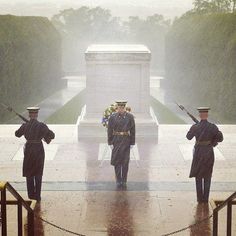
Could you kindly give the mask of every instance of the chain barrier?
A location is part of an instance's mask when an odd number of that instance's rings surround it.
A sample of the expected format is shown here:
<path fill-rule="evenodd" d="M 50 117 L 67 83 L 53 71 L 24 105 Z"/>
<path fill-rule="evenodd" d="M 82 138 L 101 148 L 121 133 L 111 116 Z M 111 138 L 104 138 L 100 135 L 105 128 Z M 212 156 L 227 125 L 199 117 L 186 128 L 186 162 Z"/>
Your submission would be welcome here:
<path fill-rule="evenodd" d="M 163 236 L 167 236 L 174 235 L 174 234 L 182 232 L 186 230 L 194 227 L 199 225 L 204 222 L 212 218 L 213 216 L 213 214 L 211 214 L 211 215 L 199 221 L 198 221 L 195 223 L 188 226 L 172 232 L 166 234 L 160 235 Z"/>
<path fill-rule="evenodd" d="M 176 234 L 182 232 L 186 230 L 194 227 L 199 225 L 208 220 L 212 218 L 213 214 L 211 214 L 211 215 L 199 221 L 198 221 L 195 223 L 188 226 L 172 232 L 166 234 L 160 235 L 163 236 L 168 236 Z M 85 236 L 87 235 L 80 234 L 67 229 L 59 226 L 44 219 L 40 217 L 35 216 L 35 217 L 43 222 L 48 224 L 54 227 L 55 228 L 56 228 L 67 233 L 79 236 Z"/>
<path fill-rule="evenodd" d="M 79 236 L 85 236 L 87 235 L 80 234 L 67 229 L 59 226 L 44 219 L 40 217 L 36 216 L 34 217 L 36 218 L 47 224 L 51 225 L 52 227 L 57 228 L 57 229 L 67 233 Z"/>

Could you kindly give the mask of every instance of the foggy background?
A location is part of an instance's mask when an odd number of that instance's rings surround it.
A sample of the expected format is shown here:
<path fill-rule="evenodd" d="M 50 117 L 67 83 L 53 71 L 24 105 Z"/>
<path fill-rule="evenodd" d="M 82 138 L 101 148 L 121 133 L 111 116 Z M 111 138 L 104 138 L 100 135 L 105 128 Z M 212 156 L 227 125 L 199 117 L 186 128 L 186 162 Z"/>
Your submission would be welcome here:
<path fill-rule="evenodd" d="M 86 49 L 90 44 L 99 43 L 119 43 L 144 44 L 149 47 L 152 53 L 151 72 L 153 75 L 160 74 L 164 74 L 165 42 L 165 36 L 171 23 L 173 20 L 192 8 L 192 0 L 123 0 L 119 1 L 103 0 L 84 0 L 80 1 L 70 0 L 54 0 L 48 1 L 44 0 L 40 1 L 34 0 L 14 0 L 9 2 L 5 0 L 0 0 L 0 14 L 10 14 L 22 16 L 44 16 L 49 18 L 60 33 L 62 38 L 62 43 L 63 55 L 62 59 L 63 71 L 64 75 L 81 75 L 85 74 L 85 66 L 84 53 Z"/>
<path fill-rule="evenodd" d="M 215 121 L 222 123 L 236 123 L 236 97 L 235 93 L 236 87 L 236 69 L 235 65 L 236 57 L 236 0 L 123 0 L 117 1 L 99 0 L 95 1 L 83 0 L 78 1 L 72 0 L 65 1 L 61 0 L 42 1 L 30 0 L 0 0 L 0 89 L 0 97 L 3 102 L 13 104 L 16 100 L 20 111 L 34 100 L 35 104 L 65 86 L 61 79 L 65 76 L 85 76 L 85 64 L 84 53 L 90 44 L 144 44 L 149 48 L 152 54 L 151 67 L 151 76 L 164 78 L 161 82 L 160 88 L 165 96 L 164 106 L 168 107 L 167 101 L 177 100 L 185 105 L 192 111 L 198 106 L 210 106 L 212 109 L 211 113 Z M 5 119 L 9 119 L 3 109 L 0 115 Z M 57 86 L 47 86 L 53 83 Z"/>
<path fill-rule="evenodd" d="M 141 17 L 146 17 L 156 13 L 161 14 L 166 17 L 172 19 L 176 16 L 180 16 L 185 12 L 192 8 L 192 0 L 121 0 L 117 1 L 113 0 L 49 0 L 51 1 L 43 0 L 0 0 L 0 14 L 28 15 L 40 16 L 51 17 L 56 14 L 61 10 L 68 8 L 78 8 L 82 6 L 87 6 L 91 7 L 100 6 L 111 10 L 112 15 L 124 18 L 126 18 L 131 15 L 138 15 Z"/>

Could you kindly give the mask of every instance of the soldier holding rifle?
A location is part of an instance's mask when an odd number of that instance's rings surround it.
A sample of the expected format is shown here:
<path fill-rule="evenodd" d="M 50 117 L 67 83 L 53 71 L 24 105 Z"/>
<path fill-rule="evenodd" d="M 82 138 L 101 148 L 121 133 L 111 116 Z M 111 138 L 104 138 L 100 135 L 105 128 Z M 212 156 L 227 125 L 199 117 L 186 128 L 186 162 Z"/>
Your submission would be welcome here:
<path fill-rule="evenodd" d="M 208 107 L 200 107 L 196 109 L 200 112 L 199 113 L 200 121 L 199 121 L 189 113 L 188 114 L 196 123 L 191 127 L 186 136 L 190 141 L 194 136 L 196 140 L 194 148 L 193 158 L 189 177 L 195 177 L 197 195 L 197 199 L 198 203 L 207 203 L 209 198 L 210 187 L 213 168 L 214 162 L 214 153 L 213 149 L 218 143 L 223 141 L 223 136 L 216 125 L 212 123 L 208 122 L 208 111 L 211 109 Z"/>
<path fill-rule="evenodd" d="M 34 199 L 40 202 L 41 198 L 41 189 L 42 179 L 44 164 L 45 155 L 42 140 L 43 139 L 48 145 L 55 136 L 55 135 L 47 126 L 47 125 L 37 120 L 38 115 L 39 107 L 28 107 L 29 116 L 30 120 L 28 121 L 25 117 L 23 120 L 28 122 L 22 124 L 20 128 L 14 133 L 18 137 L 24 136 L 27 139 L 24 150 L 23 171 L 23 176 L 26 177 L 28 196 L 30 199 Z"/>

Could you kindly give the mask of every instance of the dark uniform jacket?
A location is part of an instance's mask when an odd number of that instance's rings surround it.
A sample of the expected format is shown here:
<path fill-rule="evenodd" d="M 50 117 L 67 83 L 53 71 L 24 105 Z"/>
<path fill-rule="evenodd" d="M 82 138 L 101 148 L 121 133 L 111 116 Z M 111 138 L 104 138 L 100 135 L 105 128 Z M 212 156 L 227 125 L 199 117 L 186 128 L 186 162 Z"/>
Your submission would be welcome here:
<path fill-rule="evenodd" d="M 55 136 L 55 135 L 47 126 L 47 125 L 32 118 L 29 122 L 22 124 L 20 128 L 15 132 L 16 137 L 21 137 L 23 134 L 27 141 L 24 148 L 23 172 L 24 177 L 38 176 L 42 176 L 43 174 L 44 163 L 45 155 L 42 140 L 43 138 L 48 144 Z"/>
<path fill-rule="evenodd" d="M 108 122 L 108 145 L 113 145 L 114 147 L 112 151 L 111 164 L 113 165 L 124 164 L 125 162 L 129 162 L 130 156 L 130 145 L 134 145 L 135 143 L 135 123 L 133 115 L 129 113 L 125 112 L 124 114 L 119 114 L 118 112 L 113 114 L 112 114 Z M 127 132 L 130 134 L 128 135 L 116 135 L 116 132 Z"/>
<path fill-rule="evenodd" d="M 213 169 L 214 161 L 214 153 L 213 148 L 218 142 L 222 142 L 223 140 L 223 135 L 218 129 L 216 125 L 211 123 L 206 120 L 201 120 L 198 124 L 194 124 L 190 129 L 187 134 L 187 139 L 191 140 L 194 136 L 196 139 L 196 144 L 195 142 L 193 157 L 192 164 L 190 172 L 190 177 L 194 177 L 205 178 L 211 177 Z"/>

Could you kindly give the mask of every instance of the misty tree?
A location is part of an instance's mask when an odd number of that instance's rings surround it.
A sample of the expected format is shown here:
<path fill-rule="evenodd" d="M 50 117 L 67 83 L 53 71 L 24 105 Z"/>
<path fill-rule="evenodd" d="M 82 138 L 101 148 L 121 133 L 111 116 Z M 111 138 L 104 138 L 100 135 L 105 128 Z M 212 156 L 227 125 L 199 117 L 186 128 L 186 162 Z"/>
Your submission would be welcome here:
<path fill-rule="evenodd" d="M 53 16 L 52 19 L 53 24 L 58 28 L 60 32 L 67 34 L 80 40 L 81 41 L 85 40 L 89 42 L 104 40 L 114 39 L 115 37 L 119 36 L 120 30 L 120 22 L 118 17 L 112 17 L 110 11 L 99 7 L 93 8 L 85 7 L 85 6 L 78 9 L 67 9 L 62 11 L 58 14 Z"/>
<path fill-rule="evenodd" d="M 158 14 L 153 15 L 149 16 L 146 19 L 142 19 L 137 16 L 130 16 L 128 21 L 124 22 L 124 27 L 125 25 L 126 31 L 127 39 L 132 42 L 144 44 L 148 46 L 152 53 L 152 71 L 159 70 L 163 70 L 164 66 L 165 50 L 165 36 L 170 26 L 170 20 L 165 20 L 163 16 Z"/>
<path fill-rule="evenodd" d="M 90 44 L 97 43 L 139 43 L 147 45 L 151 49 L 153 56 L 153 63 L 154 67 L 164 68 L 164 51 L 165 35 L 170 25 L 170 21 L 164 19 L 162 15 L 155 14 L 144 19 L 142 19 L 137 16 L 130 16 L 128 20 L 124 22 L 119 18 L 112 16 L 110 10 L 104 9 L 100 7 L 92 8 L 86 7 L 82 7 L 78 9 L 67 9 L 52 17 L 52 21 L 54 25 L 62 35 L 63 43 L 63 64 L 67 65 L 66 70 L 73 70 L 67 66 L 77 66 L 84 68 L 84 53 L 86 49 Z"/>
<path fill-rule="evenodd" d="M 236 4 L 236 0 L 194 0 L 193 5 L 194 3 L 194 7 L 193 12 L 205 14 L 208 13 L 224 13 L 235 12 Z"/>
<path fill-rule="evenodd" d="M 63 61 L 64 69 L 68 71 L 73 70 L 79 70 L 84 69 L 84 53 L 86 49 L 90 44 L 95 43 L 101 43 L 118 42 L 122 39 L 120 19 L 116 17 L 112 17 L 110 11 L 100 7 L 90 8 L 85 6 L 78 9 L 67 9 L 62 11 L 58 14 L 52 17 L 52 22 L 61 34 L 62 35 L 63 49 Z"/>
<path fill-rule="evenodd" d="M 175 21 L 168 33 L 166 39 L 166 76 L 165 85 L 167 89 L 168 96 L 174 97 L 180 101 L 184 101 L 187 106 L 198 106 L 206 101 L 210 104 L 218 118 L 222 119 L 222 122 L 235 122 L 236 112 L 236 97 L 235 93 L 236 85 L 236 69 L 235 65 L 236 47 L 236 42 L 235 38 L 236 32 L 236 19 L 235 14 L 228 13 L 226 14 L 211 14 L 190 14 Z M 216 99 L 216 94 L 220 94 L 220 99 Z"/>
<path fill-rule="evenodd" d="M 163 16 L 161 15 L 155 14 L 151 16 L 149 16 L 145 19 L 142 19 L 137 16 L 130 16 L 128 21 L 124 22 L 125 28 L 126 26 L 127 33 L 131 39 L 135 39 L 136 40 L 141 41 L 149 39 L 154 39 L 153 36 L 163 36 L 163 33 L 165 33 L 170 25 L 170 21 L 169 20 L 165 20 Z"/>

